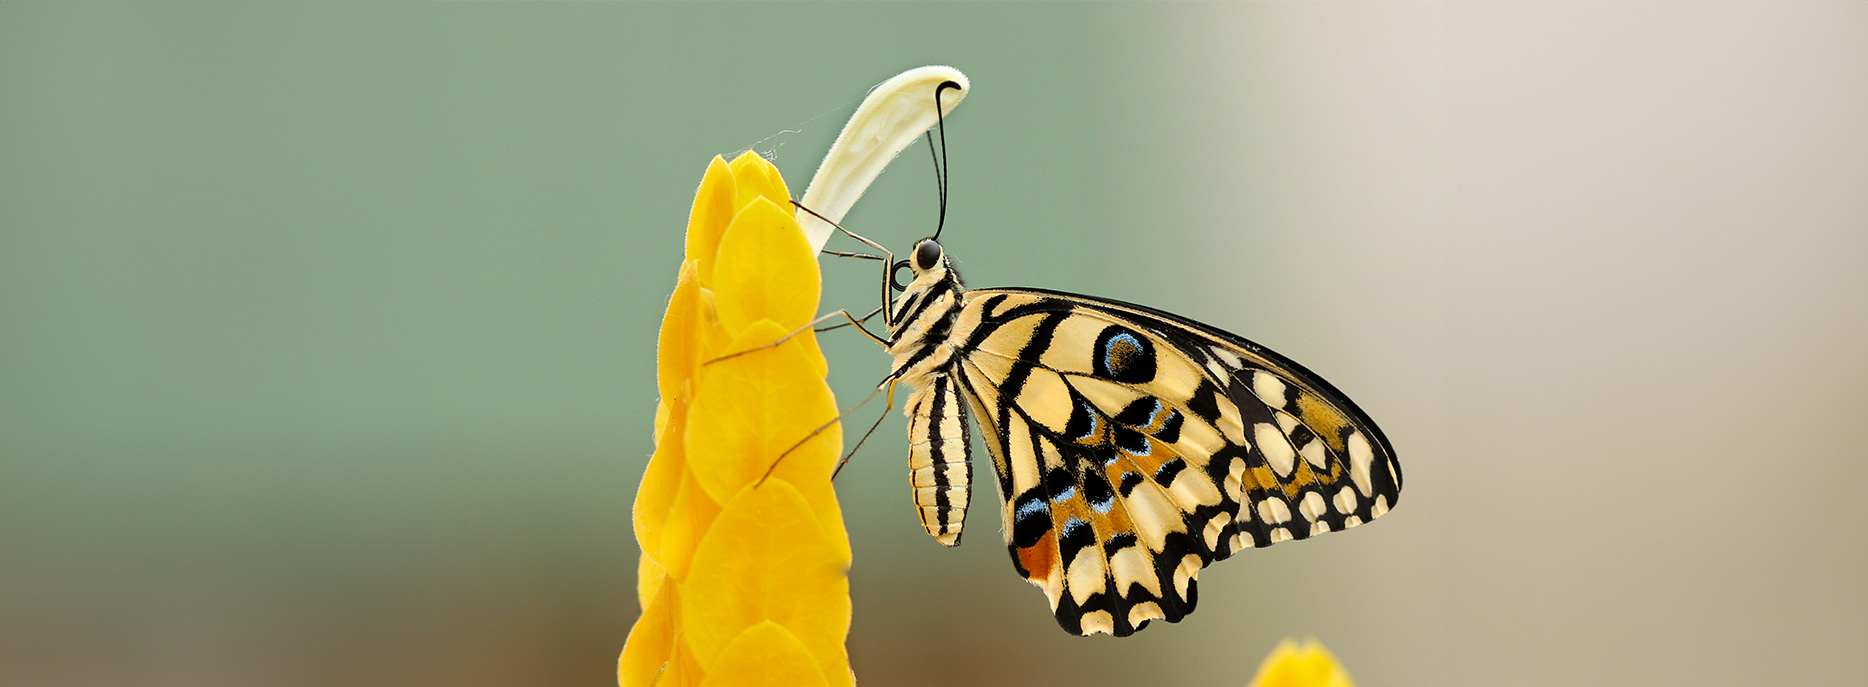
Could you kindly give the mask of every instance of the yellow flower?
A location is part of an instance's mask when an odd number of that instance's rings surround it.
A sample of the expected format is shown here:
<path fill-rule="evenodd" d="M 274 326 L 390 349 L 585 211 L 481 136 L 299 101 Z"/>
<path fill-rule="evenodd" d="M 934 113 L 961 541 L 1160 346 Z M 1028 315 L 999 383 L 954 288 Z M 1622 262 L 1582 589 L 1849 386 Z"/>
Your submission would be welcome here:
<path fill-rule="evenodd" d="M 661 327 L 658 349 L 659 404 L 655 420 L 656 447 L 633 505 L 635 532 L 641 551 L 638 594 L 643 609 L 618 662 L 620 685 L 854 685 L 844 644 L 852 620 L 847 578 L 851 552 L 830 476 L 842 445 L 836 423 L 790 451 L 762 484 L 758 481 L 786 450 L 837 415 L 822 355 L 809 328 L 775 347 L 708 363 L 725 355 L 768 345 L 811 322 L 816 314 L 821 284 L 816 255 L 796 221 L 784 180 L 770 163 L 750 152 L 730 162 L 714 158 L 696 195 L 687 230 L 686 255 Z"/>
<path fill-rule="evenodd" d="M 1249 687 L 1354 687 L 1348 672 L 1322 644 L 1313 638 L 1301 642 L 1288 638 L 1278 644 L 1261 665 Z"/>

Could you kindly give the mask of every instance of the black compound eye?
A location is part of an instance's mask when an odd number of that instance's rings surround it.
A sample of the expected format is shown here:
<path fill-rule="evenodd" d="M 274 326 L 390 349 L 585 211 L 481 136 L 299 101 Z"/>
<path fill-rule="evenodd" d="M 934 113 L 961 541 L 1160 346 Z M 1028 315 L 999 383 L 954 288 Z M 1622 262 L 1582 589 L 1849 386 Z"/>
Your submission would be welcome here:
<path fill-rule="evenodd" d="M 915 261 L 917 270 L 925 271 L 934 268 L 940 259 L 942 250 L 939 244 L 932 239 L 928 239 L 921 242 L 917 247 L 915 253 Z"/>
<path fill-rule="evenodd" d="M 891 281 L 893 288 L 897 291 L 905 291 L 907 283 L 903 281 L 903 276 L 902 271 L 909 268 L 909 263 L 906 259 L 895 263 L 891 270 Z M 912 274 L 910 274 L 908 279 L 912 280 Z"/>

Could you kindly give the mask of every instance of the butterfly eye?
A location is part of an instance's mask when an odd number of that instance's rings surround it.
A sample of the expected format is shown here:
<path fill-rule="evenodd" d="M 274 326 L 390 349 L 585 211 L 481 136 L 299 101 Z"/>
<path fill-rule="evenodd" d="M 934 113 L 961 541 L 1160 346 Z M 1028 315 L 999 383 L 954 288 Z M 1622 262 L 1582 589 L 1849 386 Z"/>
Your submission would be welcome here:
<path fill-rule="evenodd" d="M 893 288 L 897 291 L 906 291 L 906 283 L 902 280 L 903 276 L 902 271 L 909 268 L 909 263 L 906 259 L 895 263 L 891 272 L 891 281 Z M 908 279 L 912 280 L 912 274 L 910 274 Z"/>
<path fill-rule="evenodd" d="M 940 245 L 932 239 L 921 241 L 915 252 L 915 261 L 917 270 L 925 271 L 933 268 L 938 262 L 942 253 Z"/>

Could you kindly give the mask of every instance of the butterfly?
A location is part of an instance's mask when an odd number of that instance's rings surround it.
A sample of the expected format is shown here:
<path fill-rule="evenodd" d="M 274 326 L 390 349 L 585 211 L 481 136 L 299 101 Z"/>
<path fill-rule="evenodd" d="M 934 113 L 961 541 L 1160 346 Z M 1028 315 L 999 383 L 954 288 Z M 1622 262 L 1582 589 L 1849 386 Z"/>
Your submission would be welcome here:
<path fill-rule="evenodd" d="M 1302 366 L 1242 337 L 1161 310 L 1103 298 L 1031 288 L 967 289 L 935 235 L 916 242 L 908 260 L 898 261 L 880 245 L 837 227 L 883 253 L 884 266 L 883 301 L 887 338 L 862 330 L 894 356 L 885 386 L 905 385 L 913 500 L 926 531 L 947 547 L 959 545 L 973 482 L 968 416 L 977 423 L 992 460 L 1007 546 L 1017 572 L 1045 592 L 1058 623 L 1070 633 L 1129 635 L 1156 619 L 1177 622 L 1195 609 L 1198 571 L 1241 550 L 1353 527 L 1381 516 L 1395 505 L 1403 480 L 1393 449 L 1372 420 L 1339 390 Z M 945 173 L 936 158 L 944 227 Z M 861 319 L 839 311 L 861 330 Z"/>

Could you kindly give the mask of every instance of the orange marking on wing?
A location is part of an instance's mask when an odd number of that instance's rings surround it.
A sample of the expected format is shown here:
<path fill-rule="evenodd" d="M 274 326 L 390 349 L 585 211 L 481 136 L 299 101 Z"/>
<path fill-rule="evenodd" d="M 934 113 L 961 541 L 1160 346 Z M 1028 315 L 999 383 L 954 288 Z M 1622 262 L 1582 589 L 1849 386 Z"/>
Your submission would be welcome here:
<path fill-rule="evenodd" d="M 1099 546 L 1111 535 L 1124 532 L 1133 532 L 1135 528 L 1127 513 L 1120 505 L 1113 504 L 1107 513 L 1096 513 L 1092 508 L 1090 512 L 1089 521 L 1098 538 L 1097 545 Z"/>
<path fill-rule="evenodd" d="M 1051 501 L 1050 506 L 1050 511 L 1054 523 L 1061 524 L 1073 519 L 1081 520 L 1087 523 L 1091 521 L 1094 511 L 1088 507 L 1087 501 L 1080 490 L 1069 498 L 1062 501 Z"/>
<path fill-rule="evenodd" d="M 1316 395 L 1305 392 L 1298 395 L 1296 404 L 1299 418 L 1307 425 L 1334 451 L 1339 454 L 1345 453 L 1347 449 L 1341 437 L 1342 429 L 1349 426 L 1346 418 L 1340 413 L 1326 405 Z"/>
<path fill-rule="evenodd" d="M 1279 483 L 1270 467 L 1264 466 L 1256 466 L 1248 469 L 1242 477 L 1242 487 L 1248 490 L 1264 491 L 1276 487 Z"/>
<path fill-rule="evenodd" d="M 1321 483 L 1325 485 L 1334 485 L 1341 476 L 1342 468 L 1340 462 L 1331 465 L 1331 473 L 1328 477 L 1317 474 L 1307 461 L 1299 460 L 1289 483 L 1283 485 L 1282 489 L 1288 498 L 1295 498 L 1300 491 L 1302 487 L 1315 483 Z"/>
<path fill-rule="evenodd" d="M 1027 575 L 1027 579 L 1042 582 L 1050 578 L 1057 556 L 1056 531 L 1046 532 L 1033 546 L 1018 549 L 1017 553 L 1020 565 Z"/>

